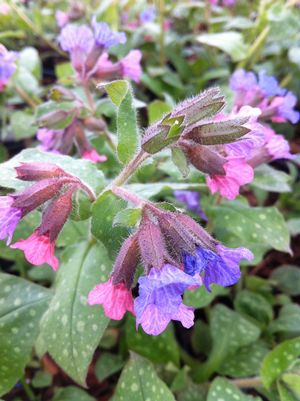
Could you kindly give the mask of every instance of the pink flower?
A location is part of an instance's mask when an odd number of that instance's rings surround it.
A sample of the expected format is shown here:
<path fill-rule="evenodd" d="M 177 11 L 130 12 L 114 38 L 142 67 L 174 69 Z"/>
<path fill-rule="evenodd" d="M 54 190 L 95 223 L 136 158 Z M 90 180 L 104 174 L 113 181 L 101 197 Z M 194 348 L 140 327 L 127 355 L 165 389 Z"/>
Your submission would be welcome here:
<path fill-rule="evenodd" d="M 59 28 L 63 28 L 69 21 L 69 15 L 68 13 L 61 10 L 57 10 L 55 14 L 55 17 L 57 25 Z"/>
<path fill-rule="evenodd" d="M 131 291 L 127 289 L 124 283 L 122 283 L 115 285 L 112 282 L 112 277 L 106 282 L 98 285 L 89 293 L 88 298 L 88 305 L 102 304 L 104 309 L 105 315 L 110 318 L 114 320 L 121 320 L 124 316 L 127 310 L 133 314 L 133 297 Z"/>
<path fill-rule="evenodd" d="M 288 141 L 281 135 L 275 133 L 271 127 L 265 126 L 265 137 L 266 141 L 265 146 L 269 155 L 272 157 L 272 160 L 281 159 L 293 159 L 294 157 L 290 152 L 290 147 Z"/>
<path fill-rule="evenodd" d="M 54 249 L 55 245 L 54 241 L 51 242 L 49 237 L 47 234 L 39 235 L 38 230 L 35 230 L 31 236 L 25 240 L 20 240 L 11 246 L 11 248 L 23 250 L 27 261 L 35 265 L 40 265 L 46 263 L 48 263 L 55 272 L 59 266 L 59 261 L 54 255 Z"/>
<path fill-rule="evenodd" d="M 220 192 L 221 196 L 230 200 L 234 199 L 238 196 L 240 187 L 245 184 L 250 183 L 253 179 L 254 175 L 253 168 L 242 158 L 236 158 L 232 159 L 229 159 L 227 163 L 225 163 L 224 168 L 226 172 L 226 176 L 220 176 L 216 175 L 211 177 L 207 177 L 206 181 L 209 188 L 212 193 Z"/>
<path fill-rule="evenodd" d="M 122 70 L 122 75 L 138 83 L 140 80 L 142 74 L 142 70 L 140 62 L 141 62 L 142 54 L 140 50 L 131 50 L 126 57 L 123 58 L 120 62 Z"/>
<path fill-rule="evenodd" d="M 22 212 L 20 208 L 13 207 L 14 199 L 12 196 L 1 196 L 0 199 L 0 240 L 7 238 L 7 245 L 9 245 L 12 239 L 15 229 L 19 222 L 22 217 Z"/>
<path fill-rule="evenodd" d="M 105 162 L 107 159 L 108 158 L 104 155 L 99 155 L 95 149 L 88 149 L 90 150 L 85 150 L 82 155 L 82 158 L 89 160 L 93 163 L 98 163 Z"/>

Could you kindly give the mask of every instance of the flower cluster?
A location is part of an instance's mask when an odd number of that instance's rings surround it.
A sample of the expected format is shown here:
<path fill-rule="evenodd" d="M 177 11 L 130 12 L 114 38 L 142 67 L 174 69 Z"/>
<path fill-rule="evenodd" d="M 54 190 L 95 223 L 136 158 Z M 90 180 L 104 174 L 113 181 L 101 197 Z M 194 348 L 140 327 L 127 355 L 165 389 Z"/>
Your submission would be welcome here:
<path fill-rule="evenodd" d="M 16 66 L 15 62 L 18 56 L 16 52 L 12 51 L 8 51 L 1 43 L 0 46 L 0 92 L 4 90 L 10 78 L 14 73 L 17 67 Z"/>
<path fill-rule="evenodd" d="M 89 293 L 88 300 L 89 305 L 102 304 L 106 315 L 113 319 L 120 320 L 128 310 L 135 315 L 137 327 L 141 325 L 145 332 L 152 335 L 157 335 L 164 331 L 171 320 L 180 321 L 184 327 L 189 328 L 194 324 L 194 310 L 184 304 L 182 298 L 184 291 L 204 285 L 209 292 L 211 284 L 217 284 L 227 286 L 235 284 L 240 278 L 239 264 L 241 259 L 251 260 L 253 256 L 251 252 L 244 248 L 231 249 L 227 248 L 214 239 L 200 226 L 191 218 L 182 214 L 164 211 L 147 202 L 143 209 L 143 216 L 137 232 L 129 237 L 122 246 L 116 260 L 112 274 L 107 282 L 98 285 Z M 138 280 L 138 295 L 134 300 L 132 289 L 135 272 L 140 259 L 145 269 L 145 276 L 141 276 Z"/>
<path fill-rule="evenodd" d="M 44 205 L 41 223 L 34 231 L 30 237 L 24 240 L 22 239 L 11 245 L 11 248 L 23 250 L 26 258 L 29 262 L 35 265 L 40 265 L 47 262 L 56 271 L 59 266 L 59 262 L 54 254 L 55 242 L 66 221 L 72 210 L 72 197 L 74 192 L 80 188 L 91 194 L 89 189 L 77 178 L 67 173 L 59 167 L 53 164 L 35 162 L 37 163 L 23 163 L 16 168 L 17 178 L 24 181 L 30 181 L 34 183 L 22 191 L 4 196 L 0 196 L 0 240 L 7 238 L 7 246 L 11 243 L 14 232 L 20 220 L 32 211 Z"/>
<path fill-rule="evenodd" d="M 79 76 L 83 80 L 91 78 L 92 76 L 103 79 L 109 80 L 115 78 L 125 77 L 133 80 L 139 82 L 142 71 L 140 64 L 142 56 L 140 50 L 132 50 L 122 59 L 115 63 L 111 62 L 108 55 L 107 50 L 113 46 L 119 44 L 124 44 L 126 40 L 126 35 L 122 32 L 113 32 L 106 23 L 102 22 L 98 23 L 94 17 L 90 27 L 86 25 L 78 25 L 68 24 L 63 28 L 59 37 L 59 42 L 62 49 L 70 54 L 72 65 Z"/>

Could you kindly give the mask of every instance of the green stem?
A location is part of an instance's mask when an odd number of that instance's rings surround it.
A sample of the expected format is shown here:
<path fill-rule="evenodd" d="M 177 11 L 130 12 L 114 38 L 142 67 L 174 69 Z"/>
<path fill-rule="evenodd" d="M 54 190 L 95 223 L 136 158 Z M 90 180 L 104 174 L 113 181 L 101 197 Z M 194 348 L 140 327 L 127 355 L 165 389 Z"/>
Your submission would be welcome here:
<path fill-rule="evenodd" d="M 15 90 L 18 94 L 30 107 L 34 108 L 41 104 L 41 101 L 33 98 L 25 91 L 21 87 L 17 85 L 13 85 L 13 86 Z"/>
<path fill-rule="evenodd" d="M 238 68 L 244 68 L 248 65 L 250 67 L 257 61 L 259 54 L 260 50 L 262 47 L 268 35 L 270 30 L 270 26 L 266 26 L 261 32 L 252 45 L 249 50 L 246 59 L 241 61 L 238 65 Z"/>
<path fill-rule="evenodd" d="M 35 395 L 26 381 L 26 380 L 25 376 L 21 378 L 20 381 L 27 396 L 30 401 L 35 401 Z"/>
<path fill-rule="evenodd" d="M 137 169 L 143 161 L 147 159 L 150 155 L 142 150 L 124 167 L 124 168 L 121 172 L 113 181 L 110 186 L 112 187 L 115 186 L 120 186 L 124 184 L 129 178 Z"/>

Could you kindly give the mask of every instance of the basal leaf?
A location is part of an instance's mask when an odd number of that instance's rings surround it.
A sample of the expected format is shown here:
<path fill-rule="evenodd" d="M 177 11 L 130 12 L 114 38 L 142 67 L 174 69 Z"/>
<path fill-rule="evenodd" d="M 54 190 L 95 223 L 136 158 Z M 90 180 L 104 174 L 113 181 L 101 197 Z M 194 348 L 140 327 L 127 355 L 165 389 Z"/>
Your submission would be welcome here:
<path fill-rule="evenodd" d="M 287 340 L 283 342 L 276 347 L 269 353 L 266 356 L 263 362 L 261 369 L 261 376 L 263 383 L 266 388 L 270 388 L 272 384 L 281 374 L 285 372 L 292 363 L 300 354 L 300 336 L 291 340 Z"/>
<path fill-rule="evenodd" d="M 211 384 L 207 398 L 207 401 L 235 401 L 233 400 L 242 401 L 262 401 L 260 397 L 255 397 L 246 394 L 237 388 L 234 384 L 223 378 L 218 377 Z"/>
<path fill-rule="evenodd" d="M 82 385 L 85 385 L 85 377 L 94 352 L 103 334 L 108 322 L 101 307 L 87 305 L 87 296 L 89 292 L 97 284 L 106 280 L 112 264 L 102 243 L 92 243 L 83 242 L 67 248 L 63 256 L 63 261 L 58 273 L 55 287 L 56 291 L 49 308 L 42 321 L 42 336 L 52 357 L 71 378 Z"/>
<path fill-rule="evenodd" d="M 39 322 L 51 298 L 52 293 L 47 289 L 18 277 L 2 273 L 0 275 L 0 336 L 1 340 L 0 355 L 1 364 L 0 367 L 0 396 L 7 393 L 15 384 L 22 375 L 26 365 L 29 361 L 34 343 L 39 333 Z"/>
<path fill-rule="evenodd" d="M 167 386 L 157 375 L 154 368 L 150 362 L 143 358 L 135 354 L 133 354 L 123 370 L 117 385 L 117 387 L 112 401 L 148 401 L 152 400 L 159 401 L 176 401 L 172 393 Z"/>

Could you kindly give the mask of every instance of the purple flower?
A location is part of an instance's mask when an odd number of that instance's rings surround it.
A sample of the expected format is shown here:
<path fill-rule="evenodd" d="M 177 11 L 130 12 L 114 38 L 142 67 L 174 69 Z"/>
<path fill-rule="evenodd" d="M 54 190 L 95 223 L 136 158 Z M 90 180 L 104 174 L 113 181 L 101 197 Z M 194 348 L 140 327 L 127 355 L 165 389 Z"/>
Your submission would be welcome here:
<path fill-rule="evenodd" d="M 182 295 L 188 287 L 201 285 L 201 278 L 196 276 L 194 277 L 188 275 L 178 268 L 166 263 L 161 270 L 152 268 L 147 276 L 140 277 L 139 282 L 139 295 L 134 302 L 134 308 L 136 315 L 136 319 L 137 325 L 141 324 L 145 332 L 152 335 L 157 335 L 164 331 L 171 320 L 180 320 L 184 327 L 188 328 L 192 326 L 194 317 L 193 310 L 182 303 Z"/>
<path fill-rule="evenodd" d="M 156 15 L 156 12 L 155 7 L 148 7 L 140 13 L 139 18 L 141 23 L 147 23 L 151 22 L 155 19 Z"/>
<path fill-rule="evenodd" d="M 56 153 L 61 153 L 56 149 L 58 148 L 63 136 L 64 131 L 62 130 L 53 130 L 46 128 L 42 128 L 38 130 L 37 134 L 37 138 L 41 143 L 38 147 L 39 149 L 44 151 Z"/>
<path fill-rule="evenodd" d="M 99 23 L 97 22 L 96 17 L 93 17 L 92 22 L 92 26 L 94 31 L 95 41 L 97 46 L 107 49 L 115 45 L 120 44 L 124 44 L 126 41 L 126 36 L 124 32 L 113 32 L 107 24 L 103 22 Z"/>
<path fill-rule="evenodd" d="M 179 190 L 174 190 L 174 195 L 177 201 L 184 203 L 187 207 L 187 208 L 201 217 L 204 221 L 208 221 L 207 217 L 201 207 L 200 202 L 200 193 L 195 191 Z"/>
<path fill-rule="evenodd" d="M 142 70 L 140 62 L 141 62 L 142 54 L 140 50 L 131 50 L 121 61 L 120 59 L 121 72 L 122 76 L 130 79 L 138 83 L 142 74 Z"/>
<path fill-rule="evenodd" d="M 69 24 L 62 29 L 61 33 L 58 38 L 58 40 L 62 49 L 70 54 L 73 68 L 79 73 L 83 73 L 86 60 L 88 54 L 92 49 L 94 44 L 94 40 L 93 33 L 89 27 L 85 25 L 75 26 L 77 25 Z"/>
<path fill-rule="evenodd" d="M 8 81 L 15 71 L 16 70 L 16 66 L 15 62 L 18 56 L 16 52 L 12 51 L 8 51 L 4 46 L 0 44 L 0 91 L 2 91 L 5 87 Z"/>
<path fill-rule="evenodd" d="M 264 96 L 273 96 L 277 95 L 282 96 L 286 91 L 286 90 L 280 87 L 276 78 L 272 76 L 269 76 L 265 70 L 258 72 L 258 84 Z"/>
<path fill-rule="evenodd" d="M 210 284 L 218 284 L 225 287 L 235 284 L 240 279 L 240 273 L 239 264 L 241 259 L 253 260 L 253 256 L 252 252 L 245 248 L 239 248 L 231 249 L 219 244 L 216 247 L 216 252 L 206 248 L 197 247 L 196 256 L 185 254 L 184 259 L 185 272 L 190 275 L 203 274 L 203 282 L 208 291 L 210 291 Z"/>
<path fill-rule="evenodd" d="M 252 89 L 257 85 L 257 80 L 255 74 L 252 72 L 248 72 L 243 69 L 239 69 L 234 72 L 231 77 L 230 82 L 230 88 L 234 91 L 248 91 Z"/>
<path fill-rule="evenodd" d="M 9 196 L 1 196 L 0 199 L 0 240 L 4 240 L 7 236 L 7 245 L 10 244 L 16 227 L 22 217 L 22 212 L 19 208 L 11 207 L 14 201 L 13 197 Z"/>
<path fill-rule="evenodd" d="M 283 122 L 287 120 L 291 122 L 292 124 L 296 124 L 299 121 L 300 117 L 300 113 L 294 109 L 297 103 L 297 98 L 293 93 L 289 91 L 284 97 L 277 97 L 272 101 L 271 106 L 272 107 L 276 107 L 277 112 L 275 116 L 271 119 L 275 122 Z"/>

